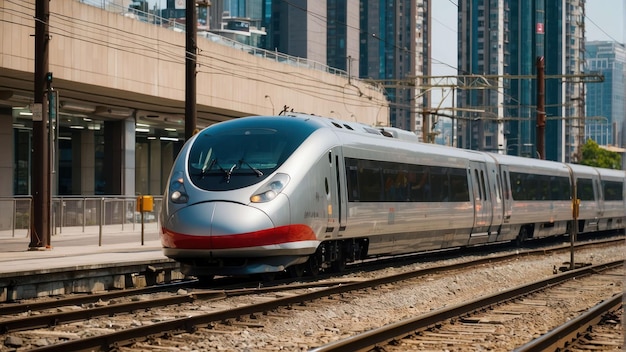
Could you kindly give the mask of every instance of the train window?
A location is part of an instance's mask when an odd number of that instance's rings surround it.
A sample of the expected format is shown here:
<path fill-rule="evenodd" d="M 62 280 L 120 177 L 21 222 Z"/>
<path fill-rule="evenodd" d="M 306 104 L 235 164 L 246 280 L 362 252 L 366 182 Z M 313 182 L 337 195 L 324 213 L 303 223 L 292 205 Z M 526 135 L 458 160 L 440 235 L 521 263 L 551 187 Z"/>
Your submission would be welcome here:
<path fill-rule="evenodd" d="M 429 201 L 435 202 L 439 202 L 444 201 L 447 197 L 448 185 L 448 178 L 444 171 L 439 167 L 430 167 L 429 169 L 430 181 L 429 185 L 430 189 L 429 196 Z"/>
<path fill-rule="evenodd" d="M 500 203 L 502 199 L 501 194 L 501 188 L 502 190 L 501 182 L 500 178 L 496 177 L 496 183 L 494 187 L 495 187 L 496 200 L 499 204 Z"/>
<path fill-rule="evenodd" d="M 487 188 L 484 176 L 484 172 L 482 169 L 480 172 L 480 181 L 482 196 L 483 200 L 489 200 L 489 196 L 487 191 L 486 193 Z"/>
<path fill-rule="evenodd" d="M 407 187 L 409 195 L 409 201 L 418 202 L 425 202 L 431 200 L 431 185 L 430 168 L 428 167 L 417 165 L 411 165 L 409 169 L 408 178 L 408 185 Z"/>
<path fill-rule="evenodd" d="M 258 183 L 276 170 L 315 129 L 311 128 L 295 128 L 288 122 L 282 122 L 272 127 L 255 128 L 244 118 L 239 122 L 235 124 L 216 125 L 204 130 L 197 135 L 189 151 L 188 164 L 189 175 L 194 185 L 202 189 L 214 191 L 231 190 L 249 186 Z"/>
<path fill-rule="evenodd" d="M 359 181 L 359 193 L 361 201 L 374 202 L 381 201 L 383 194 L 381 184 L 381 173 L 379 168 L 360 168 L 358 173 Z"/>
<path fill-rule="evenodd" d="M 509 174 L 505 171 L 502 172 L 502 177 L 504 189 L 504 198 L 507 200 L 511 199 L 510 198 L 510 185 L 508 181 L 509 180 L 508 175 Z"/>
<path fill-rule="evenodd" d="M 464 169 L 452 169 L 450 173 L 450 197 L 451 201 L 456 202 L 466 202 L 470 200 L 469 193 L 469 187 L 467 177 Z"/>
<path fill-rule="evenodd" d="M 478 190 L 478 194 L 477 195 L 479 200 L 484 200 L 483 195 L 481 191 L 481 186 L 479 174 L 477 169 L 475 169 L 474 172 L 474 180 L 476 181 Z"/>
<path fill-rule="evenodd" d="M 579 178 L 576 180 L 577 184 L 577 198 L 581 200 L 582 201 L 594 201 L 595 199 L 594 197 L 593 184 L 591 179 L 587 179 Z"/>
<path fill-rule="evenodd" d="M 571 187 L 570 179 L 565 177 L 557 177 L 560 187 L 561 190 L 559 194 L 560 197 L 554 199 L 557 200 L 571 200 L 572 196 L 571 191 Z"/>
<path fill-rule="evenodd" d="M 602 181 L 602 184 L 604 193 L 604 197 L 605 201 L 622 201 L 623 199 L 624 186 L 623 182 L 611 181 Z"/>
<path fill-rule="evenodd" d="M 347 178 L 348 200 L 351 201 L 359 201 L 360 199 L 358 181 L 358 168 L 354 165 L 346 165 Z"/>
<path fill-rule="evenodd" d="M 346 158 L 348 197 L 348 201 L 363 201 L 376 202 L 380 201 L 413 202 L 469 202 L 469 184 L 465 169 L 428 166 Z"/>
<path fill-rule="evenodd" d="M 565 177 L 543 175 L 529 174 L 525 173 L 511 172 L 510 174 L 512 186 L 512 195 L 513 199 L 518 200 L 569 200 L 571 196 L 569 178 Z"/>
<path fill-rule="evenodd" d="M 384 200 L 389 201 L 403 201 L 406 197 L 406 186 L 407 182 L 406 171 L 395 168 L 393 167 L 397 165 L 387 163 L 382 171 L 383 172 L 384 188 Z"/>
<path fill-rule="evenodd" d="M 523 179 L 521 174 L 517 173 L 510 173 L 512 188 L 511 193 L 512 191 L 512 198 L 516 200 L 524 200 L 526 192 L 525 191 L 525 186 L 523 183 Z"/>

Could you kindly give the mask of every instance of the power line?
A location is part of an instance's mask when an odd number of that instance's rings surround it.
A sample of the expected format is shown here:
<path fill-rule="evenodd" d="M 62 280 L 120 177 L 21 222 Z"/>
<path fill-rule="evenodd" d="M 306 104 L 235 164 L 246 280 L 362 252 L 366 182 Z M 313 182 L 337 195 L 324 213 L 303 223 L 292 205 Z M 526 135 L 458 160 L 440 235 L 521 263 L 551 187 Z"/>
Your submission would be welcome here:
<path fill-rule="evenodd" d="M 588 15 L 584 14 L 584 18 L 590 22 L 603 33 L 613 41 L 619 43 L 620 43 L 620 41 L 614 38 L 601 27 L 592 20 Z"/>

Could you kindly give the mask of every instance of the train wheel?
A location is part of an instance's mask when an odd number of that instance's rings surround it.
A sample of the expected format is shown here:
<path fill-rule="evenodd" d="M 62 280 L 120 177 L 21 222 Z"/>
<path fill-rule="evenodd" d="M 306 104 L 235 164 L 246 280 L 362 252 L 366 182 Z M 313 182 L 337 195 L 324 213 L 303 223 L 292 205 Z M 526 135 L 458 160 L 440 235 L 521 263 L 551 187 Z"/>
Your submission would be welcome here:
<path fill-rule="evenodd" d="M 276 273 L 272 272 L 267 272 L 263 273 L 253 274 L 253 279 L 262 282 L 271 282 L 275 280 L 276 278 Z"/>
<path fill-rule="evenodd" d="M 526 226 L 522 226 L 518 235 L 516 239 L 516 245 L 519 246 L 523 245 L 523 244 L 528 238 L 528 229 Z"/>
<path fill-rule="evenodd" d="M 336 260 L 332 262 L 331 267 L 332 271 L 336 273 L 340 273 L 344 271 L 346 267 L 346 260 L 343 251 L 339 250 Z"/>
<path fill-rule="evenodd" d="M 207 285 L 212 283 L 214 278 L 214 276 L 212 275 L 203 275 L 199 276 L 196 276 L 197 279 L 199 284 L 202 285 Z"/>
<path fill-rule="evenodd" d="M 299 278 L 303 276 L 306 269 L 304 264 L 297 264 L 291 266 L 287 268 L 287 272 L 290 277 L 295 278 Z"/>
<path fill-rule="evenodd" d="M 319 275 L 320 271 L 320 267 L 321 263 L 318 256 L 317 257 L 317 253 L 316 253 L 312 255 L 311 255 L 308 260 L 305 264 L 306 266 L 306 270 L 308 274 L 314 277 Z"/>

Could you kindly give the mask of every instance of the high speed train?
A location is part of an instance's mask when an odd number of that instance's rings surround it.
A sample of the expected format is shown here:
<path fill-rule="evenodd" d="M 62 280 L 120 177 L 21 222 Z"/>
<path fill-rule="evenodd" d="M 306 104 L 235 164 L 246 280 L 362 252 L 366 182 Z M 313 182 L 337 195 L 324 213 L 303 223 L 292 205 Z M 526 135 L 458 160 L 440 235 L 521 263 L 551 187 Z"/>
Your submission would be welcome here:
<path fill-rule="evenodd" d="M 188 140 L 174 163 L 165 192 L 161 215 L 161 238 L 164 254 L 180 263 L 184 273 L 204 278 L 225 275 L 265 274 L 286 271 L 293 275 L 316 275 L 321 270 L 342 270 L 348 262 L 374 257 L 510 241 L 522 242 L 526 240 L 566 234 L 575 217 L 578 233 L 624 229 L 626 220 L 626 172 L 460 149 L 418 142 L 415 133 L 392 128 L 380 128 L 313 115 L 292 114 L 285 116 L 259 116 L 239 118 L 207 127 Z M 574 188 L 580 203 L 578 215 L 574 215 Z"/>

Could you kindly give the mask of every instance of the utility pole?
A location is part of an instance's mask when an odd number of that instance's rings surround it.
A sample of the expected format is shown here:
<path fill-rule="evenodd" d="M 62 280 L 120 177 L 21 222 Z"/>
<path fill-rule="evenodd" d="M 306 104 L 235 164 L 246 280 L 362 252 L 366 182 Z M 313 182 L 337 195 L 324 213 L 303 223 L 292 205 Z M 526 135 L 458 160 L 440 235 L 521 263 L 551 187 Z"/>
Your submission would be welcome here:
<path fill-rule="evenodd" d="M 194 134 L 196 130 L 197 115 L 196 98 L 196 75 L 197 53 L 197 23 L 196 0 L 186 0 L 186 7 L 185 11 L 186 17 L 186 36 L 185 59 L 186 76 L 185 85 L 185 140 L 189 140 Z"/>
<path fill-rule="evenodd" d="M 430 120 L 431 122 L 430 113 L 430 109 L 424 109 L 422 112 L 422 138 L 424 143 L 431 143 L 430 140 Z"/>
<path fill-rule="evenodd" d="M 545 68 L 544 57 L 541 56 L 537 58 L 537 98 L 536 121 L 536 141 L 537 151 L 539 159 L 545 159 L 545 128 L 546 124 L 545 107 L 545 91 L 544 68 Z"/>
<path fill-rule="evenodd" d="M 50 195 L 50 171 L 49 142 L 47 126 L 47 115 L 45 118 L 44 100 L 46 79 L 53 79 L 48 73 L 49 65 L 48 59 L 49 29 L 49 0 L 36 0 L 35 19 L 35 51 L 34 86 L 33 129 L 32 171 L 31 175 L 32 189 L 30 240 L 29 249 L 34 250 L 50 248 L 50 206 L 51 200 Z"/>

